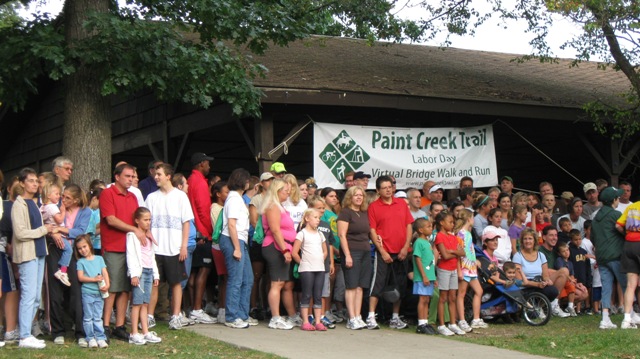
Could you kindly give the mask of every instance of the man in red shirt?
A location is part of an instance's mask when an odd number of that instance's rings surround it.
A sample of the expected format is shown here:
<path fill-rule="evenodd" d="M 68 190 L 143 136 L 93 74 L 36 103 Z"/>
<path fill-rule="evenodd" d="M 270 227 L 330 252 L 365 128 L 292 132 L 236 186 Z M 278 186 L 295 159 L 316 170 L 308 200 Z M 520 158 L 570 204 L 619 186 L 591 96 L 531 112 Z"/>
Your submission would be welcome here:
<path fill-rule="evenodd" d="M 215 159 L 203 153 L 194 153 L 191 159 L 192 165 L 192 172 L 187 181 L 189 190 L 187 194 L 193 211 L 195 226 L 198 233 L 196 247 L 193 254 L 194 259 L 189 281 L 189 288 L 192 299 L 193 310 L 198 316 L 202 311 L 202 300 L 206 287 L 208 276 L 214 264 L 213 259 L 211 239 L 213 228 L 210 215 L 211 205 L 211 196 L 210 191 L 206 177 L 209 173 L 210 169 L 210 161 Z"/>
<path fill-rule="evenodd" d="M 146 244 L 147 236 L 151 233 L 145 233 L 134 225 L 133 215 L 138 206 L 137 197 L 127 190 L 132 186 L 135 171 L 134 167 L 128 164 L 123 164 L 116 167 L 114 173 L 115 181 L 113 185 L 103 191 L 100 196 L 100 213 L 101 217 L 100 226 L 103 256 L 109 276 L 110 282 L 109 291 L 111 295 L 105 299 L 103 318 L 105 329 L 109 327 L 114 302 L 116 307 L 116 326 L 112 333 L 105 331 L 109 335 L 121 340 L 128 341 L 129 337 L 125 327 L 125 317 L 130 289 L 130 282 L 127 274 L 126 251 L 126 233 L 133 232 L 142 243 Z"/>
<path fill-rule="evenodd" d="M 394 276 L 396 285 L 402 296 L 406 287 L 407 273 L 407 259 L 412 237 L 412 226 L 413 218 L 404 200 L 393 196 L 393 180 L 387 176 L 381 176 L 376 181 L 376 188 L 380 198 L 369 205 L 368 214 L 370 225 L 370 236 L 376 246 L 375 261 L 375 271 L 372 281 L 369 305 L 369 313 L 366 323 L 368 329 L 379 329 L 375 317 L 375 310 L 378 303 L 378 299 L 382 294 L 384 288 L 389 282 L 389 276 Z M 399 318 L 399 311 L 401 302 L 399 298 L 393 305 L 393 312 L 390 327 L 396 329 L 403 329 L 408 325 Z"/>

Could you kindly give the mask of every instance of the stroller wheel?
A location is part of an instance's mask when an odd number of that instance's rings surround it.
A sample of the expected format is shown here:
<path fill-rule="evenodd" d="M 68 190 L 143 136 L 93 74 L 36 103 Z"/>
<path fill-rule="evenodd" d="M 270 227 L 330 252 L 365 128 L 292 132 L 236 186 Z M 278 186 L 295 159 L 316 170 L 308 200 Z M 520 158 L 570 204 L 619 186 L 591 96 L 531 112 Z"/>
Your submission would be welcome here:
<path fill-rule="evenodd" d="M 543 294 L 538 292 L 533 291 L 525 294 L 526 305 L 522 307 L 523 316 L 528 325 L 539 326 L 547 324 L 551 316 L 551 305 L 547 297 Z"/>

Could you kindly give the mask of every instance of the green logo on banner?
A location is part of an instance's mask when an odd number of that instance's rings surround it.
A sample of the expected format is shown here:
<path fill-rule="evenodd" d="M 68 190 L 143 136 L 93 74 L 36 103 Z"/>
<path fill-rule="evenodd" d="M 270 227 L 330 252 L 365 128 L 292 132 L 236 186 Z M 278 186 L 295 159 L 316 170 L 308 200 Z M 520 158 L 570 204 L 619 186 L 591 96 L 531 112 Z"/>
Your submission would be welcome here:
<path fill-rule="evenodd" d="M 358 169 L 371 158 L 349 135 L 344 129 L 335 139 L 324 147 L 319 156 L 322 161 L 330 170 L 336 179 L 341 183 L 345 183 L 345 174 Z"/>

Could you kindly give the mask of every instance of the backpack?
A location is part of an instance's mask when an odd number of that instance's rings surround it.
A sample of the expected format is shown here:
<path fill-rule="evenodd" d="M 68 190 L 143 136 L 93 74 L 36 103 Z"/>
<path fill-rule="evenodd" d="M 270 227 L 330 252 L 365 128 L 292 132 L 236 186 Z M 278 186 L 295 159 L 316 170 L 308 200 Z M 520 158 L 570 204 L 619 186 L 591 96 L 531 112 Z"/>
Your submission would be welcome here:
<path fill-rule="evenodd" d="M 260 215 L 257 220 L 253 236 L 253 241 L 258 244 L 262 244 L 265 237 L 265 234 L 264 229 L 262 223 L 262 215 Z"/>
<path fill-rule="evenodd" d="M 212 242 L 216 244 L 220 244 L 219 243 L 220 236 L 223 230 L 223 220 L 224 210 L 221 210 L 219 214 L 213 229 L 212 238 Z"/>

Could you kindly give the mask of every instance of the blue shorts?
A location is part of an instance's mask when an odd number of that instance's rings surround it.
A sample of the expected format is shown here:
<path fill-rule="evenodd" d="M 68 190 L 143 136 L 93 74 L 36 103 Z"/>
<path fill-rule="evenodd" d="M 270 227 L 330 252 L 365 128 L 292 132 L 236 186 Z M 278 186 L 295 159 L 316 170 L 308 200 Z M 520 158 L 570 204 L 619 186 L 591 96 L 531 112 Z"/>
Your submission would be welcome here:
<path fill-rule="evenodd" d="M 593 287 L 592 290 L 592 301 L 601 301 L 602 299 L 602 287 Z"/>
<path fill-rule="evenodd" d="M 135 287 L 132 287 L 132 295 L 131 304 L 136 305 L 149 304 L 150 300 L 153 282 L 153 269 L 149 268 L 143 268 L 141 276 L 139 279 L 139 286 Z"/>
<path fill-rule="evenodd" d="M 476 276 L 463 276 L 464 281 L 467 282 L 471 282 L 469 281 L 476 279 L 477 281 L 478 277 Z"/>
<path fill-rule="evenodd" d="M 414 282 L 413 285 L 413 293 L 414 295 L 427 296 L 431 296 L 433 295 L 434 287 L 434 281 L 430 281 L 430 284 L 426 287 L 423 282 L 419 281 L 421 282 Z"/>

